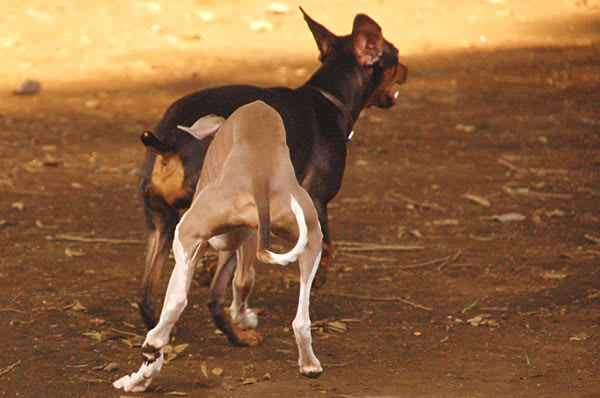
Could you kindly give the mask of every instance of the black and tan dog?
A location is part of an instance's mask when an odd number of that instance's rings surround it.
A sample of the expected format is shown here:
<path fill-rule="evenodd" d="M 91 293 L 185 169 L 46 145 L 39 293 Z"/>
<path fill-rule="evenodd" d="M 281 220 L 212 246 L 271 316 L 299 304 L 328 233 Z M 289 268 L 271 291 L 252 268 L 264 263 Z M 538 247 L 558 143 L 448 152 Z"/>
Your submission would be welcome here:
<path fill-rule="evenodd" d="M 405 81 L 408 69 L 399 62 L 397 49 L 383 37 L 380 26 L 365 14 L 359 14 L 354 18 L 352 34 L 336 36 L 301 10 L 319 48 L 321 65 L 305 84 L 295 89 L 281 87 L 267 88 L 245 85 L 234 85 L 202 90 L 179 99 L 170 106 L 151 134 L 147 132 L 141 137 L 148 150 L 140 179 L 147 224 L 147 250 L 145 268 L 141 284 L 141 296 L 138 300 L 140 311 L 148 329 L 156 325 L 156 301 L 158 281 L 172 244 L 175 228 L 183 212 L 190 206 L 210 139 L 198 140 L 177 128 L 178 125 L 189 126 L 204 116 L 211 114 L 227 117 L 242 105 L 259 99 L 277 110 L 284 122 L 292 162 L 298 180 L 311 197 L 318 214 L 323 234 L 323 255 L 315 283 L 316 288 L 324 282 L 332 246 L 328 223 L 327 205 L 337 193 L 341 185 L 346 159 L 346 144 L 362 109 L 369 106 L 387 108 L 394 105 L 398 94 L 395 87 Z M 208 304 L 217 325 L 233 343 L 243 345 L 249 343 L 239 338 L 224 311 L 224 291 L 232 276 L 236 260 L 232 252 L 227 256 L 220 256 L 220 263 L 211 285 Z"/>

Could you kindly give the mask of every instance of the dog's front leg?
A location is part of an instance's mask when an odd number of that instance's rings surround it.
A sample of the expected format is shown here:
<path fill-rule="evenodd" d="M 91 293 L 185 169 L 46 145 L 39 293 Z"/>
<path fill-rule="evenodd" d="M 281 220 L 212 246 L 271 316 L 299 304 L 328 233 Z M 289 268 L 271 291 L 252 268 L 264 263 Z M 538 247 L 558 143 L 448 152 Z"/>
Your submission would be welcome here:
<path fill-rule="evenodd" d="M 180 223 L 176 229 L 173 250 L 176 263 L 169 281 L 159 322 L 153 329 L 149 331 L 142 347 L 144 361 L 137 372 L 123 377 L 113 383 L 114 387 L 118 389 L 122 388 L 126 391 L 135 392 L 145 391 L 149 386 L 152 380 L 158 373 L 162 367 L 164 346 L 168 343 L 170 332 L 183 311 L 187 304 L 187 296 L 190 286 L 196 261 L 208 247 L 208 242 L 202 242 L 198 244 L 191 250 L 186 251 L 179 237 L 179 229 Z"/>

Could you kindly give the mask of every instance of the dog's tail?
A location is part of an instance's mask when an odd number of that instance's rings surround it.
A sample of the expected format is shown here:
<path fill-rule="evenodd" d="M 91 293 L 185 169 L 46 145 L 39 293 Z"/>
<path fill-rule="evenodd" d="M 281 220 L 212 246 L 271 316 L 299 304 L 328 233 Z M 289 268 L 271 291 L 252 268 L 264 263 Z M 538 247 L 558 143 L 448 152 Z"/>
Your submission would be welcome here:
<path fill-rule="evenodd" d="M 282 254 L 277 254 L 267 250 L 269 241 L 270 231 L 269 209 L 267 207 L 266 219 L 259 208 L 259 230 L 257 258 L 261 261 L 269 263 L 276 263 L 284 266 L 291 262 L 295 261 L 307 245 L 308 240 L 307 233 L 307 226 L 303 210 L 293 195 L 290 195 L 291 199 L 291 208 L 296 218 L 299 230 L 299 235 L 297 243 L 289 252 Z"/>

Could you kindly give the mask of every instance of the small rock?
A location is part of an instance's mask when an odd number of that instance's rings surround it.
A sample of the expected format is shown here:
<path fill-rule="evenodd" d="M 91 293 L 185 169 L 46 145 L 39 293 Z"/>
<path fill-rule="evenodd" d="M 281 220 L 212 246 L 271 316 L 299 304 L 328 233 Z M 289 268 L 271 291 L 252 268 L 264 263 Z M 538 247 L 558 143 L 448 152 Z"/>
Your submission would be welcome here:
<path fill-rule="evenodd" d="M 25 95 L 36 94 L 41 91 L 41 82 L 36 80 L 28 79 L 19 84 L 16 88 L 14 92 L 15 95 Z"/>

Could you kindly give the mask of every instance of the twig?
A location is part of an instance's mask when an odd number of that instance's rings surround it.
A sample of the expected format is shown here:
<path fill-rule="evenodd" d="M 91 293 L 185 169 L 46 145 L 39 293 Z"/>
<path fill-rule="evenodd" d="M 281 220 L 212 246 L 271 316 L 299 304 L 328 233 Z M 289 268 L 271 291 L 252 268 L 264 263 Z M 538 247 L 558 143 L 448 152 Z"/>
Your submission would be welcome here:
<path fill-rule="evenodd" d="M 341 247 L 340 250 L 345 251 L 381 251 L 385 250 L 400 251 L 405 251 L 422 250 L 426 247 L 422 246 L 412 245 L 386 245 L 366 243 L 343 241 L 337 241 L 337 244 L 341 246 L 348 246 L 346 247 Z"/>
<path fill-rule="evenodd" d="M 400 199 L 414 206 L 424 208 L 424 209 L 433 208 L 441 211 L 445 211 L 445 208 L 435 203 L 427 202 L 419 202 L 404 195 L 398 192 L 388 192 L 384 195 L 387 200 L 395 200 Z"/>
<path fill-rule="evenodd" d="M 13 308 L 0 308 L 0 312 L 14 312 L 22 314 L 26 314 L 27 312 L 25 311 Z"/>
<path fill-rule="evenodd" d="M 512 171 L 525 174 L 528 173 L 527 169 L 519 167 L 515 165 L 514 165 L 505 159 L 501 158 L 499 158 L 497 162 L 505 166 Z"/>
<path fill-rule="evenodd" d="M 438 271 L 442 271 L 440 270 L 446 265 L 455 261 L 461 254 L 462 253 L 461 250 L 458 250 L 456 254 L 440 264 L 438 267 Z"/>
<path fill-rule="evenodd" d="M 592 234 L 584 234 L 584 238 L 595 243 L 600 243 L 600 237 L 596 237 L 591 235 Z"/>
<path fill-rule="evenodd" d="M 354 253 L 350 253 L 346 252 L 347 253 L 341 253 L 349 257 L 353 257 L 366 259 L 374 261 L 391 262 L 393 262 L 397 261 L 396 259 L 387 257 L 377 257 L 365 255 L 358 254 Z"/>
<path fill-rule="evenodd" d="M 398 297 L 378 297 L 362 295 L 358 295 L 339 293 L 327 293 L 334 296 L 346 298 L 357 299 L 371 301 L 394 302 L 400 302 L 414 307 L 420 309 L 427 311 L 433 311 L 433 309 L 411 301 Z"/>
<path fill-rule="evenodd" d="M 137 244 L 144 243 L 140 240 L 134 239 L 123 239 L 101 238 L 88 238 L 79 236 L 64 234 L 59 234 L 55 236 L 55 239 L 60 240 L 73 241 L 77 242 L 90 243 L 97 243 L 120 244 Z"/>
<path fill-rule="evenodd" d="M 1 370 L 0 371 L 0 376 L 1 376 L 9 372 L 15 367 L 19 364 L 20 364 L 21 360 L 16 361 L 16 362 Z"/>
<path fill-rule="evenodd" d="M 336 364 L 322 364 L 323 367 L 344 367 L 352 363 L 354 361 L 348 361 L 348 362 Z"/>

